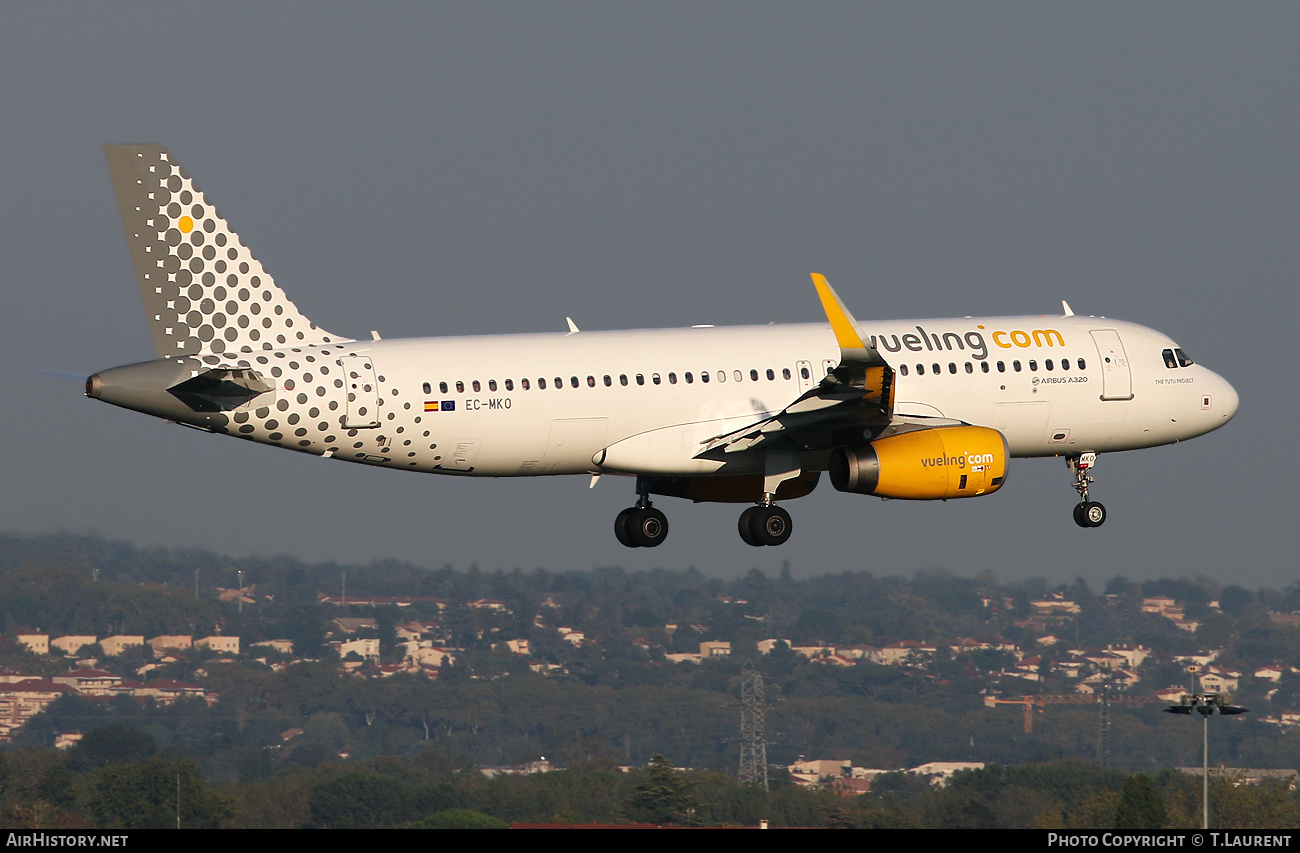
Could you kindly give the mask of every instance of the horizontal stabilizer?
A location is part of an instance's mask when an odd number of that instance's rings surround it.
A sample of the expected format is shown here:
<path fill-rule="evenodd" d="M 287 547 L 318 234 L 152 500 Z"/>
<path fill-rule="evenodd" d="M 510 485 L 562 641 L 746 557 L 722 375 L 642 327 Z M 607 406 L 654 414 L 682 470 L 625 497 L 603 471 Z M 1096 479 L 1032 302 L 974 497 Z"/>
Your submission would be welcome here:
<path fill-rule="evenodd" d="M 275 390 L 275 386 L 269 383 L 257 371 L 237 369 L 233 370 L 220 369 L 204 371 L 167 389 L 169 393 L 196 412 L 214 412 L 234 410 L 263 394 Z"/>

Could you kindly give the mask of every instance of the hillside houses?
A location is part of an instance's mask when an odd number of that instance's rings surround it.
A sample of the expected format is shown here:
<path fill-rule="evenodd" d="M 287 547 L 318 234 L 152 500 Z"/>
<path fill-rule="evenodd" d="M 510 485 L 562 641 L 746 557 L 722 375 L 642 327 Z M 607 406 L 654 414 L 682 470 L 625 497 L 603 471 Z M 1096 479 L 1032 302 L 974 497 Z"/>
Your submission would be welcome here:
<path fill-rule="evenodd" d="M 201 699 L 212 705 L 218 697 L 205 691 L 200 685 L 164 679 L 147 682 L 129 681 L 107 672 L 95 670 L 77 670 L 47 679 L 8 673 L 0 683 L 0 742 L 8 741 L 16 731 L 56 700 L 66 695 L 80 695 L 90 699 L 105 701 L 120 697 L 148 700 L 165 705 L 183 698 Z"/>
<path fill-rule="evenodd" d="M 1185 607 L 1174 599 L 1166 597 L 1149 597 L 1143 599 L 1141 612 L 1169 619 L 1180 629 L 1194 634 L 1199 626 L 1199 622 L 1185 618 Z"/>
<path fill-rule="evenodd" d="M 259 594 L 247 603 L 241 620 L 213 624 L 191 634 L 146 635 L 125 633 L 49 635 L 38 630 L 18 629 L 11 644 L 43 657 L 63 657 L 68 671 L 53 679 L 0 675 L 0 684 L 39 682 L 15 693 L 5 719 L 21 721 L 68 690 L 89 698 L 126 696 L 163 703 L 205 694 L 195 683 L 219 661 L 283 670 L 305 659 L 297 649 L 310 648 L 352 679 L 401 677 L 450 678 L 578 677 L 595 659 L 616 660 L 619 668 L 735 666 L 736 658 L 786 673 L 813 666 L 843 671 L 848 681 L 855 667 L 867 670 L 864 680 L 897 683 L 902 677 L 1003 695 L 1045 694 L 1077 698 L 1101 693 L 1148 697 L 1178 678 L 1169 670 L 1197 666 L 1201 689 L 1232 694 L 1244 689 L 1291 697 L 1289 681 L 1300 674 L 1288 661 L 1235 668 L 1220 660 L 1221 649 L 1195 650 L 1191 638 L 1171 628 L 1185 618 L 1186 608 L 1173 598 L 1102 595 L 1090 600 L 1075 592 L 980 596 L 959 621 L 927 602 L 926 622 L 886 621 L 888 631 L 848 624 L 851 617 L 801 622 L 797 606 L 759 605 L 760 597 L 714 596 L 675 610 L 667 593 L 644 609 L 606 601 L 598 607 L 578 596 L 562 593 L 505 599 L 484 595 L 502 591 L 481 583 L 463 600 L 440 597 L 344 597 L 320 595 L 308 605 L 320 618 L 314 647 L 283 636 L 293 628 L 281 615 L 260 625 L 248 616 L 268 601 Z M 1093 646 L 1086 642 L 1088 616 L 1112 620 L 1124 609 L 1129 632 Z M 1182 654 L 1159 654 L 1133 637 L 1159 636 Z M 230 625 L 257 626 L 252 637 L 222 631 Z M 1270 720 L 1292 720 L 1281 699 Z M 811 626 L 827 627 L 828 637 L 818 637 Z M 872 672 L 871 667 L 888 667 L 894 673 Z"/>
<path fill-rule="evenodd" d="M 926 778 L 931 786 L 944 788 L 956 772 L 980 769 L 986 766 L 983 762 L 934 761 L 908 768 L 878 769 L 854 766 L 850 760 L 822 759 L 802 759 L 786 767 L 793 783 L 806 788 L 826 787 L 842 795 L 853 796 L 870 792 L 876 779 L 883 775 L 895 773 L 907 774 Z"/>

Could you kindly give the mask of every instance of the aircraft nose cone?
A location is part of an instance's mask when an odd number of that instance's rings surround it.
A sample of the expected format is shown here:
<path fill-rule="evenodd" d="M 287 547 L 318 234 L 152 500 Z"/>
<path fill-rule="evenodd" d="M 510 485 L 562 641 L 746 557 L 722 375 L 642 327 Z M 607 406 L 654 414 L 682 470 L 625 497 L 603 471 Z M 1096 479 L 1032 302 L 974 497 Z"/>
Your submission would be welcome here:
<path fill-rule="evenodd" d="M 1225 380 L 1221 379 L 1222 388 L 1218 393 L 1219 408 L 1221 412 L 1221 423 L 1225 423 L 1233 418 L 1237 411 L 1239 403 L 1239 397 L 1232 385 Z"/>

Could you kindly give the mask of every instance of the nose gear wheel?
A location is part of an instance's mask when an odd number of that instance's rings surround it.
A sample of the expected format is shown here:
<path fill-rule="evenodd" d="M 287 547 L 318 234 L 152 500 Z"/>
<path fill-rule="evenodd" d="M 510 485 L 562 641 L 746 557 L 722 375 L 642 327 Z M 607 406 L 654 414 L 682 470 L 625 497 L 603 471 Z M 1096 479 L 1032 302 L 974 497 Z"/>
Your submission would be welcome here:
<path fill-rule="evenodd" d="M 1073 514 L 1075 522 L 1081 527 L 1087 528 L 1101 526 L 1106 520 L 1106 510 L 1103 504 L 1093 501 L 1088 501 L 1076 505 Z"/>

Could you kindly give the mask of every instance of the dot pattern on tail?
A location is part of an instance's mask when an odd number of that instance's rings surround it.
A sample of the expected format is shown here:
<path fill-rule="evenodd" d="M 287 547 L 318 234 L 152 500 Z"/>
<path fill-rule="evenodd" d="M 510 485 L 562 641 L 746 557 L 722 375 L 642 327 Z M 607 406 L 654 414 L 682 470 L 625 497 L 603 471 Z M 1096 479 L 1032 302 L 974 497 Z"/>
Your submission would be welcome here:
<path fill-rule="evenodd" d="M 156 351 L 163 358 L 198 355 L 236 356 L 241 353 L 350 340 L 322 330 L 302 315 L 167 150 L 157 145 L 112 145 L 105 149 Z"/>

